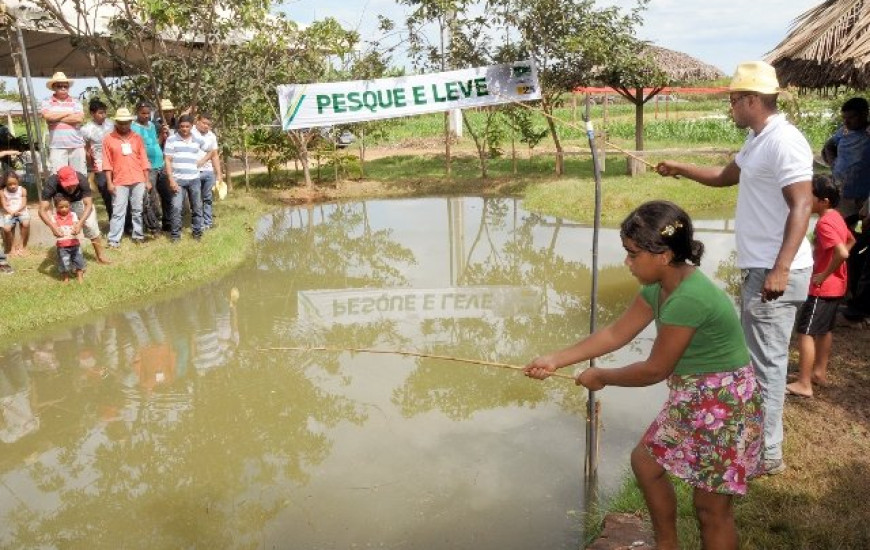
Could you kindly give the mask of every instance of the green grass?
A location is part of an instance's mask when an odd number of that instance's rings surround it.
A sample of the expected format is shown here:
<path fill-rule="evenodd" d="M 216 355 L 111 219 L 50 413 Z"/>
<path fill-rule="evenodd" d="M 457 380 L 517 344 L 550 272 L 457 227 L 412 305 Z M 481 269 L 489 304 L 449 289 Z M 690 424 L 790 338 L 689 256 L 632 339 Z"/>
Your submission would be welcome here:
<path fill-rule="evenodd" d="M 252 227 L 259 217 L 271 208 L 267 203 L 255 197 L 236 193 L 225 201 L 215 203 L 217 227 L 206 234 L 199 243 L 185 237 L 176 246 L 161 238 L 137 246 L 125 238 L 120 249 L 106 251 L 112 265 L 97 265 L 90 242 L 84 241 L 82 246 L 88 266 L 83 285 L 74 281 L 64 284 L 57 277 L 54 248 L 30 247 L 30 257 L 9 258 L 17 273 L 3 279 L 4 291 L 0 306 L 0 336 L 8 337 L 44 326 L 140 299 L 150 299 L 156 294 L 180 290 L 194 283 L 215 278 L 241 263 L 253 246 Z"/>

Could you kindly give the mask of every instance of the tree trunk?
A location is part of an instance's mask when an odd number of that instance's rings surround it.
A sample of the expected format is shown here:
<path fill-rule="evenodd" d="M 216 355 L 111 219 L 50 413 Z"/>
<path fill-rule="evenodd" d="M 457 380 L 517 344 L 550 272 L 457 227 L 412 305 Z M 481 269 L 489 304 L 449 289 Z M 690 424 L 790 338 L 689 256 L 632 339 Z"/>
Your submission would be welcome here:
<path fill-rule="evenodd" d="M 451 138 L 451 134 L 449 126 L 449 112 L 444 112 L 444 125 L 445 147 L 445 163 L 446 175 L 448 178 L 452 178 Z"/>
<path fill-rule="evenodd" d="M 644 120 L 644 95 L 642 87 L 636 90 L 635 103 L 635 150 L 637 155 L 642 158 L 642 152 L 644 148 L 643 132 Z M 631 176 L 635 176 L 645 171 L 645 165 L 638 159 L 629 158 L 629 163 L 631 167 L 629 171 Z"/>
<path fill-rule="evenodd" d="M 360 158 L 360 178 L 365 180 L 365 155 L 366 151 L 365 144 L 365 131 L 361 129 L 360 134 L 359 146 Z"/>
<path fill-rule="evenodd" d="M 555 166 L 555 171 L 556 175 L 561 177 L 564 173 L 564 160 L 563 149 L 555 124 L 554 120 L 551 116 L 547 116 L 547 123 L 550 130 L 556 151 Z"/>
<path fill-rule="evenodd" d="M 488 117 L 484 130 L 483 135 L 479 135 L 472 127 L 467 118 L 463 117 L 463 123 L 470 136 L 472 137 L 478 156 L 481 172 L 481 178 L 486 179 L 488 174 L 487 165 L 487 158 L 488 150 L 485 138 L 487 132 L 487 128 L 491 119 Z"/>

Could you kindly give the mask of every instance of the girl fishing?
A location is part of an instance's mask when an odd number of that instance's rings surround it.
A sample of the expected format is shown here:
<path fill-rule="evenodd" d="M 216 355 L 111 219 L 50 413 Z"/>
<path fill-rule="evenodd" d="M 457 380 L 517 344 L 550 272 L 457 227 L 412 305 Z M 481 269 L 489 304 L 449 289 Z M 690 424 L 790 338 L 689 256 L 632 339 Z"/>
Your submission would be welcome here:
<path fill-rule="evenodd" d="M 559 369 L 615 351 L 633 340 L 650 322 L 656 322 L 657 334 L 648 358 L 620 368 L 588 368 L 577 376 L 576 383 L 596 392 L 609 385 L 635 387 L 648 386 L 668 378 L 669 398 L 631 454 L 631 466 L 645 497 L 659 550 L 678 549 L 676 526 L 676 499 L 668 472 L 692 485 L 694 505 L 704 549 L 738 549 L 738 538 L 733 515 L 732 496 L 746 494 L 748 478 L 760 472 L 763 433 L 761 400 L 740 323 L 731 300 L 698 269 L 704 245 L 693 238 L 692 222 L 683 210 L 671 202 L 655 201 L 642 204 L 623 221 L 621 228 L 622 243 L 627 255 L 625 262 L 634 277 L 643 285 L 638 295 L 616 322 L 567 348 L 538 357 L 523 369 L 528 377 L 545 379 Z"/>

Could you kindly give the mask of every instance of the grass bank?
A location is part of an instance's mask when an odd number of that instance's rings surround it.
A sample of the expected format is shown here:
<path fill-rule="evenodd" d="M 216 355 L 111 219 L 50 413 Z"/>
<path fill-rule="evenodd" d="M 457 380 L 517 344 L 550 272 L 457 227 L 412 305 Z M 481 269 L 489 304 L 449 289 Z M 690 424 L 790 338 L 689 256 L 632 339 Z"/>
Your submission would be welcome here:
<path fill-rule="evenodd" d="M 119 250 L 106 250 L 112 265 L 96 265 L 91 244 L 84 240 L 83 249 L 88 265 L 83 285 L 74 281 L 64 284 L 58 279 L 53 248 L 30 247 L 30 256 L 10 259 L 16 274 L 4 278 L 3 298 L 0 302 L 0 336 L 5 338 L 51 324 L 76 318 L 81 315 L 156 294 L 181 289 L 188 285 L 214 278 L 240 264 L 253 245 L 252 230 L 258 217 L 273 207 L 261 194 L 238 194 L 215 204 L 217 227 L 206 234 L 199 244 L 188 237 L 173 246 L 164 238 L 145 241 L 143 245 L 135 245 L 125 237 Z"/>
<path fill-rule="evenodd" d="M 870 487 L 870 395 L 870 372 L 867 368 L 867 352 L 870 347 L 870 330 L 839 328 L 835 331 L 829 374 L 831 387 L 817 389 L 813 399 L 787 398 L 784 418 L 785 432 L 784 458 L 789 468 L 779 476 L 761 478 L 751 482 L 748 495 L 736 501 L 736 519 L 741 539 L 741 549 L 790 550 L 859 549 L 870 548 L 870 508 L 865 503 Z M 678 525 L 682 549 L 700 549 L 700 540 L 691 503 L 691 492 L 685 483 L 678 485 Z M 648 517 L 641 493 L 629 473 L 627 483 L 604 505 L 608 511 L 638 514 Z M 798 358 L 793 349 L 791 367 Z"/>

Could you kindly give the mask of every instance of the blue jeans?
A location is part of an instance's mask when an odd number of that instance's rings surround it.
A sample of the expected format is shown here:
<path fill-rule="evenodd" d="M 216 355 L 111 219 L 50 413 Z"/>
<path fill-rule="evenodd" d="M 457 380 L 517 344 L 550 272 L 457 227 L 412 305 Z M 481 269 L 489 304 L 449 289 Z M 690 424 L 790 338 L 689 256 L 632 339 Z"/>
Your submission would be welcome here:
<path fill-rule="evenodd" d="M 202 204 L 203 224 L 204 228 L 209 229 L 213 224 L 213 211 L 212 207 L 213 201 L 213 189 L 215 182 L 215 173 L 211 171 L 200 171 L 200 177 Z"/>
<path fill-rule="evenodd" d="M 791 270 L 785 294 L 776 300 L 761 302 L 761 292 L 768 270 L 763 268 L 743 269 L 743 283 L 741 289 L 741 321 L 758 382 L 762 391 L 764 410 L 764 459 L 782 459 L 783 423 L 783 410 L 787 372 L 789 344 L 794 325 L 796 313 L 807 297 L 812 269 Z"/>
<path fill-rule="evenodd" d="M 185 194 L 187 195 L 191 211 L 191 226 L 194 237 L 199 237 L 202 232 L 202 205 L 200 181 L 198 178 L 194 180 L 178 180 L 179 190 L 172 197 L 171 222 L 171 238 L 174 240 L 180 238 L 182 225 L 182 211 Z"/>
<path fill-rule="evenodd" d="M 115 192 L 113 199 L 112 214 L 108 236 L 109 243 L 116 244 L 120 243 L 123 233 L 128 201 L 131 207 L 132 227 L 132 237 L 135 241 L 144 239 L 142 221 L 142 211 L 145 188 L 144 181 L 127 186 L 114 186 Z"/>

